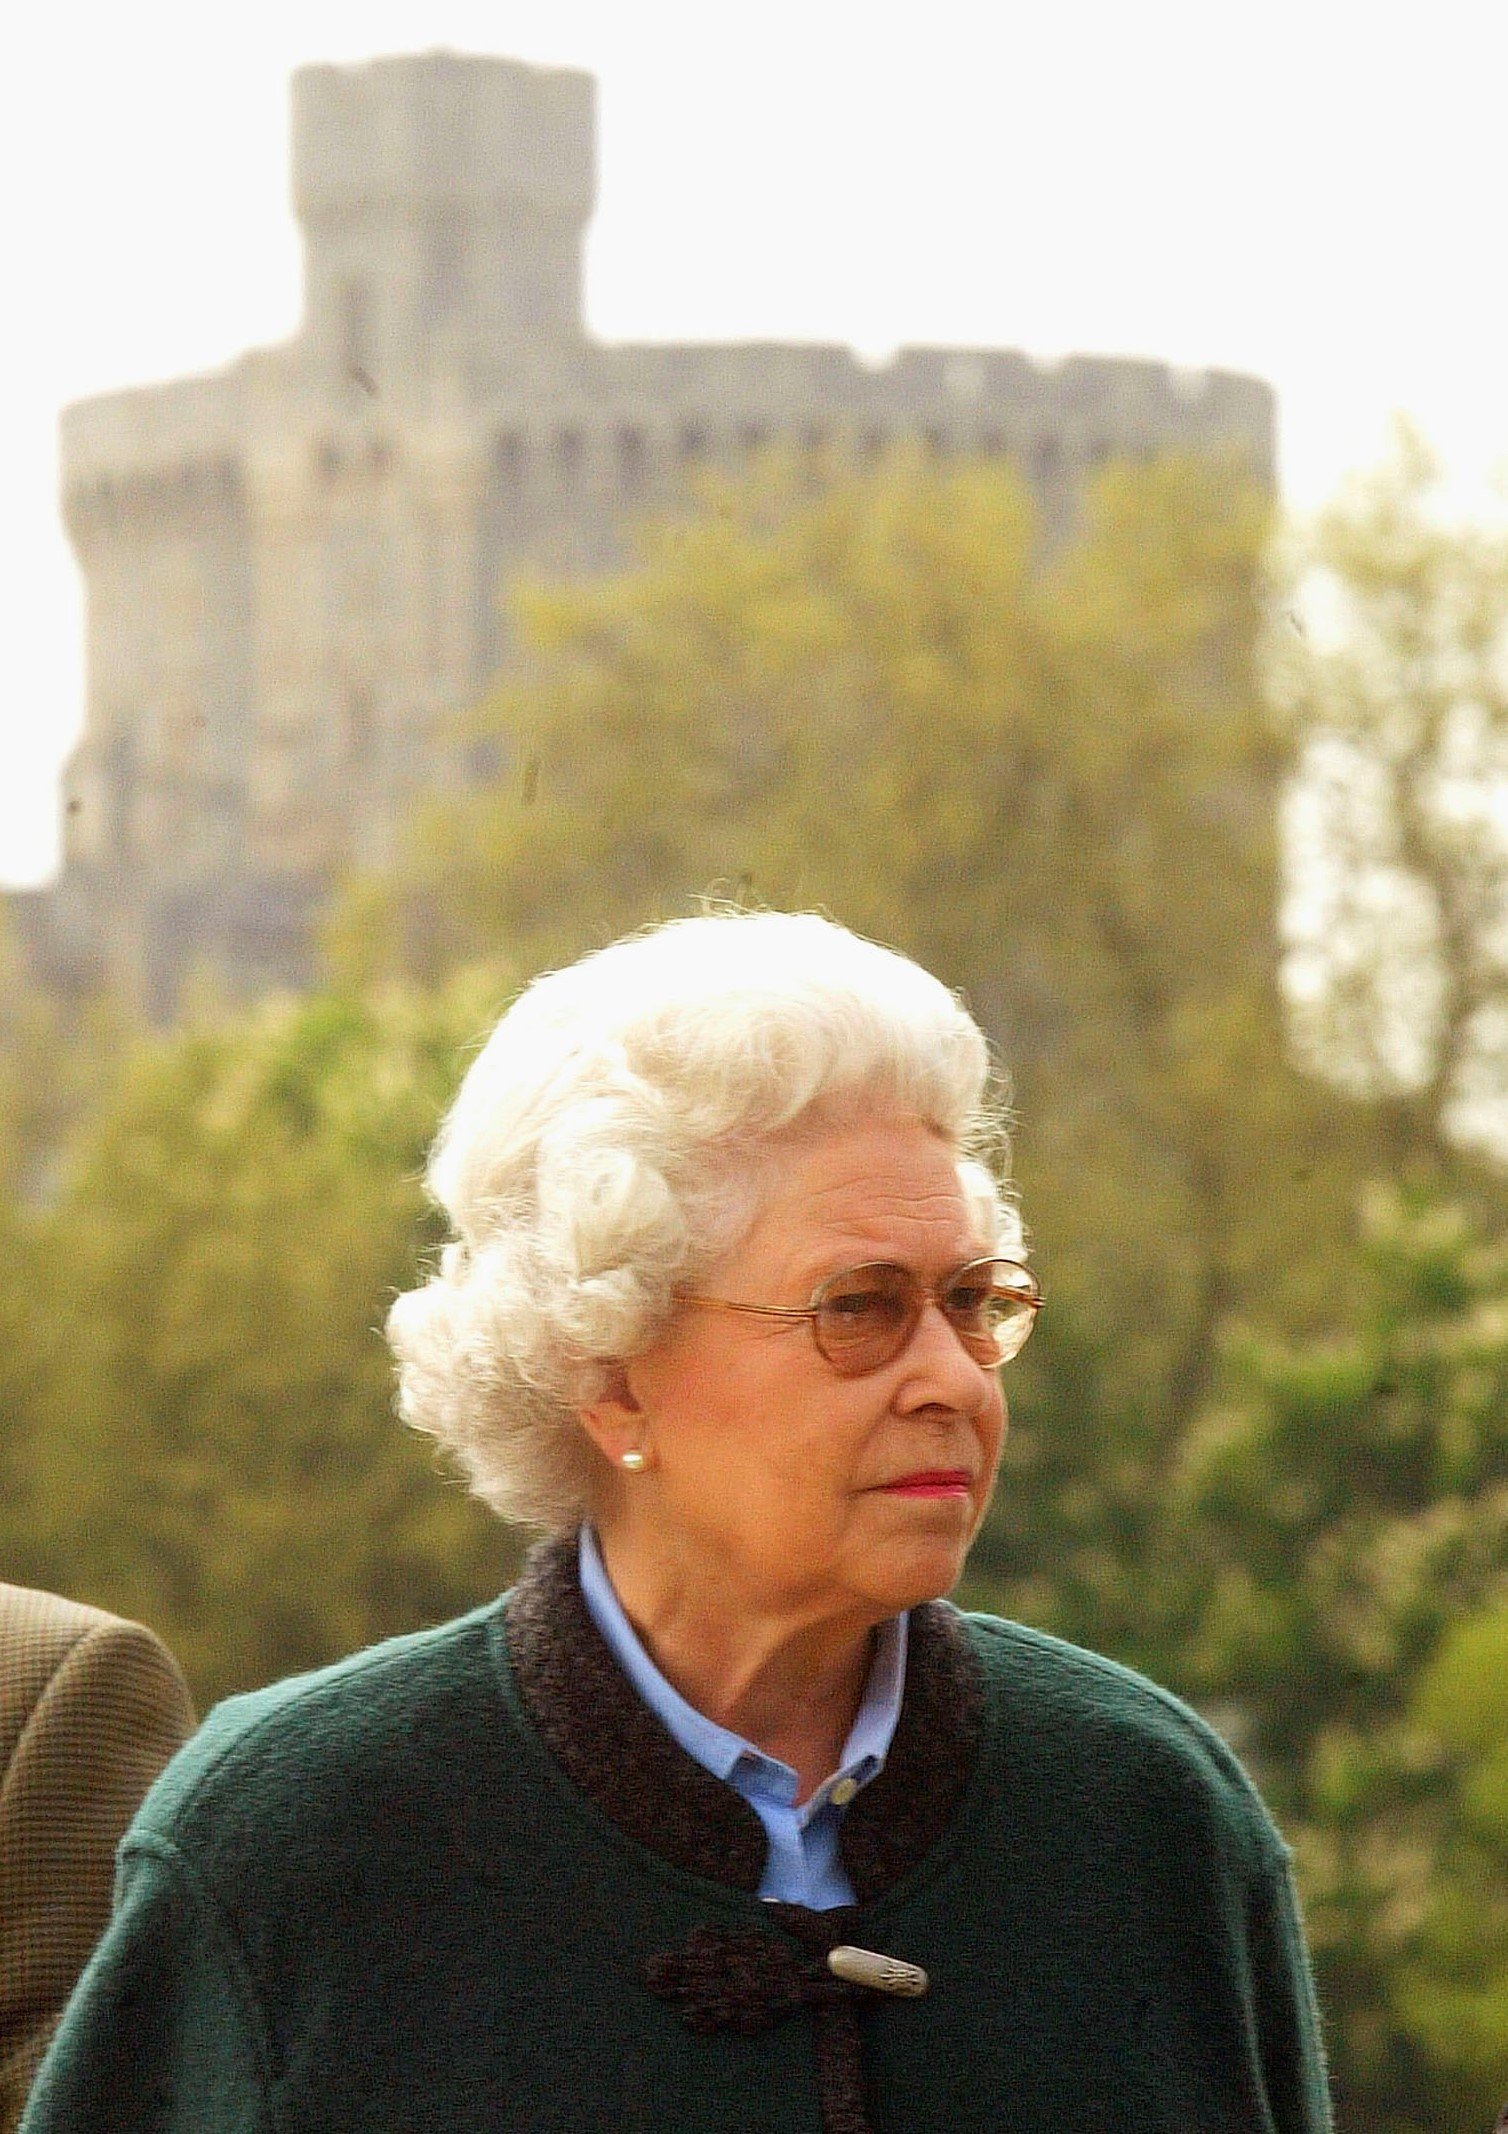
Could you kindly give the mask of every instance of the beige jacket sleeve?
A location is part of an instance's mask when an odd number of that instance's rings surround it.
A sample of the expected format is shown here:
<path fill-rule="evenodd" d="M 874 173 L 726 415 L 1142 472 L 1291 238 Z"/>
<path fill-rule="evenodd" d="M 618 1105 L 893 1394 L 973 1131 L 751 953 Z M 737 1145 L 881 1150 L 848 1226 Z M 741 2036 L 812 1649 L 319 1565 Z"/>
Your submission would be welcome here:
<path fill-rule="evenodd" d="M 62 2007 L 109 1917 L 115 1847 L 152 1781 L 193 1728 L 193 1714 L 186 1686 L 174 1660 L 149 1630 L 53 1596 L 0 1583 L 0 2134 L 11 2134 Z"/>

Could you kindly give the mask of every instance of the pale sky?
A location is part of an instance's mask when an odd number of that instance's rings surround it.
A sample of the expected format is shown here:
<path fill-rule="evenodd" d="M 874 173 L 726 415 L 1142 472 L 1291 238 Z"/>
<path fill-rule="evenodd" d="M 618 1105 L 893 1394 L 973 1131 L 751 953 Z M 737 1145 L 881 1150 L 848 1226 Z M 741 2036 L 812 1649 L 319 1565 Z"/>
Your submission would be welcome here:
<path fill-rule="evenodd" d="M 1508 459 L 1508 166 L 1504 154 L 1508 0 L 1447 0 L 1390 8 L 1339 0 L 1033 0 L 939 0 L 888 11 L 879 0 L 768 0 L 739 10 L 682 0 L 275 0 L 229 11 L 182 0 L 55 0 L 8 30 L 0 150 L 9 325 L 0 359 L 0 532 L 8 677 L 0 713 L 0 881 L 38 881 L 56 864 L 56 775 L 82 714 L 79 594 L 55 502 L 57 409 L 72 398 L 216 366 L 295 327 L 300 263 L 287 197 L 287 77 L 298 64 L 444 46 L 588 68 L 599 78 L 600 204 L 587 257 L 587 320 L 605 338 L 837 340 L 877 355 L 907 341 L 1136 355 L 1255 371 L 1279 390 L 1284 494 L 1307 508 L 1380 450 L 1390 409 L 1412 412 L 1468 488 Z"/>

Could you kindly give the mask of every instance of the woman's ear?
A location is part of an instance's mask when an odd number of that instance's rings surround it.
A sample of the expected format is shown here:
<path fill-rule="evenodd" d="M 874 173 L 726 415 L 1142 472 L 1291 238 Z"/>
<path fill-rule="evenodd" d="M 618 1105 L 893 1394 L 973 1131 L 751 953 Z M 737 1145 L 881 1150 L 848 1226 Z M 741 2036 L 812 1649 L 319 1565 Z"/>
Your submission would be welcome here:
<path fill-rule="evenodd" d="M 646 1418 L 629 1382 L 627 1367 L 619 1362 L 603 1366 L 598 1388 L 591 1399 L 580 1404 L 577 1410 L 583 1427 L 601 1452 L 615 1467 L 623 1465 L 624 1454 L 644 1451 Z"/>

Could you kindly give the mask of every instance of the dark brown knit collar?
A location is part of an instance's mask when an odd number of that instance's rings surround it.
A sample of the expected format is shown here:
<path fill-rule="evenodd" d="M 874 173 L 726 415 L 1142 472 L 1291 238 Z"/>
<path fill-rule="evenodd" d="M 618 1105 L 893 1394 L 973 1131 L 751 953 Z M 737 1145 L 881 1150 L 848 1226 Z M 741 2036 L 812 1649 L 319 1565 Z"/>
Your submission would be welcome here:
<path fill-rule="evenodd" d="M 737 1792 L 694 1761 L 647 1706 L 623 1674 L 588 1610 L 579 1586 L 575 1537 L 544 1543 L 532 1551 L 506 1603 L 506 1640 L 515 1681 L 544 1742 L 572 1782 L 615 1824 L 643 1847 L 697 1876 L 754 1894 L 763 1873 L 768 1843 L 758 1817 Z M 871 1903 L 908 1873 L 943 1835 L 958 1806 L 973 1765 L 982 1723 L 983 1676 L 955 1609 L 936 1601 L 912 1610 L 902 1712 L 884 1768 L 845 1811 L 840 1840 L 843 1859 L 859 1903 Z"/>

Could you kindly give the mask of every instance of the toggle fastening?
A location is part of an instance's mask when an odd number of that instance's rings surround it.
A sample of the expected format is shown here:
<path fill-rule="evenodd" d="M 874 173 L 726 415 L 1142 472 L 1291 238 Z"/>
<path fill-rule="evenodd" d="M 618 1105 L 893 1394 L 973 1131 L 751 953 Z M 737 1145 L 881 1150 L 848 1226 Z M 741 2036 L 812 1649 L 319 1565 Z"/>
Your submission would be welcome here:
<path fill-rule="evenodd" d="M 837 1978 L 872 1990 L 903 1997 L 918 1997 L 927 1993 L 929 1981 L 926 1972 L 918 1966 L 875 1952 L 850 1945 L 838 1945 L 827 1954 L 827 1966 Z"/>

